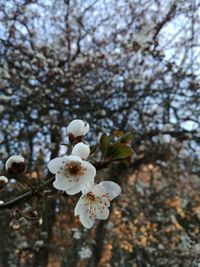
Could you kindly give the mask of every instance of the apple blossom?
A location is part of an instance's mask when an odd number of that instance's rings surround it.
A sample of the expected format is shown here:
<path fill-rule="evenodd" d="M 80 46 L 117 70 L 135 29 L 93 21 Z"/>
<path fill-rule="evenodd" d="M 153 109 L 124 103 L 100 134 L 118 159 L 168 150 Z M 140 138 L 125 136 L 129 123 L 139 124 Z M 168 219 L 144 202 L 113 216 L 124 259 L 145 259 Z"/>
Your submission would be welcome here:
<path fill-rule="evenodd" d="M 89 129 L 89 124 L 84 122 L 85 121 L 77 119 L 72 121 L 71 121 L 67 127 L 67 134 L 69 137 L 70 139 L 70 136 L 72 140 L 78 137 L 80 137 L 84 136 L 88 133 Z"/>
<path fill-rule="evenodd" d="M 80 198 L 75 208 L 75 216 L 79 215 L 81 223 L 88 229 L 92 227 L 95 221 L 95 219 L 100 219 L 104 220 L 108 218 L 109 214 L 109 210 L 108 208 L 110 205 L 110 201 L 119 195 L 121 191 L 121 189 L 119 185 L 111 181 L 105 181 L 95 185 L 91 183 L 86 185 L 82 190 L 83 194 Z"/>
<path fill-rule="evenodd" d="M 79 142 L 81 143 L 76 144 L 73 149 L 72 151 L 72 155 L 78 156 L 83 159 L 87 159 L 90 154 L 90 150 L 89 146 L 83 143 L 84 142 Z"/>
<path fill-rule="evenodd" d="M 18 155 L 13 155 L 11 156 L 10 156 L 6 162 L 5 166 L 7 171 L 12 174 L 16 174 L 23 173 L 25 171 L 26 167 L 25 159 L 22 156 Z"/>
<path fill-rule="evenodd" d="M 94 166 L 90 163 L 87 161 L 82 160 L 80 157 L 72 155 L 68 156 L 60 157 L 53 159 L 48 163 L 48 167 L 51 173 L 56 174 L 55 180 L 53 184 L 56 189 L 65 191 L 67 194 L 72 195 L 80 192 L 83 188 L 85 184 L 92 182 L 94 182 L 94 178 L 96 174 L 96 170 Z"/>

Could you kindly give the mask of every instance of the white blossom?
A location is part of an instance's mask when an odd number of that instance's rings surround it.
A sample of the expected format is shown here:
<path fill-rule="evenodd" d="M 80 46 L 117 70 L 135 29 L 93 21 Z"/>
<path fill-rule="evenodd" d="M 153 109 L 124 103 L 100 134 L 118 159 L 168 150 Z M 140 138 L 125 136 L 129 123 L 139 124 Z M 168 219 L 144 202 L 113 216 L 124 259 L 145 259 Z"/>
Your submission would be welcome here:
<path fill-rule="evenodd" d="M 89 146 L 83 143 L 84 142 L 79 142 L 81 143 L 76 144 L 73 149 L 72 151 L 72 155 L 78 156 L 83 159 L 87 159 L 90 154 L 90 150 Z"/>
<path fill-rule="evenodd" d="M 94 182 L 94 178 L 96 174 L 96 170 L 94 166 L 90 163 L 87 161 L 82 160 L 80 157 L 72 155 L 68 156 L 60 157 L 58 157 L 52 160 L 48 163 L 48 167 L 50 171 L 51 172 L 55 174 L 56 174 L 55 181 L 53 184 L 56 189 L 65 191 L 67 194 L 72 195 L 77 193 L 80 192 L 87 183 Z"/>
<path fill-rule="evenodd" d="M 80 136 L 84 136 L 88 133 L 89 129 L 89 124 L 84 122 L 85 121 L 77 119 L 72 121 L 71 121 L 67 128 L 67 134 L 68 136 L 71 135 L 75 138 Z"/>
<path fill-rule="evenodd" d="M 109 210 L 108 208 L 110 205 L 110 201 L 119 195 L 121 191 L 121 189 L 119 185 L 111 181 L 105 181 L 95 185 L 91 183 L 86 185 L 82 190 L 83 194 L 80 198 L 75 208 L 75 216 L 79 215 L 81 223 L 82 223 L 84 227 L 88 228 L 88 229 L 92 227 L 95 221 L 95 219 L 100 219 L 104 220 L 108 218 L 109 214 Z"/>
<path fill-rule="evenodd" d="M 0 200 L 0 205 L 5 203 L 4 202 L 4 201 Z"/>

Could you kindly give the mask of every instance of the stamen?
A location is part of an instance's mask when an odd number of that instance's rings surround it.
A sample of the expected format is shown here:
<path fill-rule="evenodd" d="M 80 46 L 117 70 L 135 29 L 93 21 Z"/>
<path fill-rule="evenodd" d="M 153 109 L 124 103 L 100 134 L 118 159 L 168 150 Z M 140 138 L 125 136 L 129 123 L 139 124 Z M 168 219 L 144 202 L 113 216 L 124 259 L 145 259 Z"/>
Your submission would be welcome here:
<path fill-rule="evenodd" d="M 81 166 L 81 163 L 77 162 L 69 162 L 71 163 L 67 163 L 64 167 L 64 171 L 68 173 L 69 175 L 76 176 L 80 176 L 84 175 L 84 173 L 86 169 Z"/>
<path fill-rule="evenodd" d="M 91 201 L 95 201 L 96 200 L 96 196 L 91 192 L 90 192 L 87 194 L 87 198 Z"/>

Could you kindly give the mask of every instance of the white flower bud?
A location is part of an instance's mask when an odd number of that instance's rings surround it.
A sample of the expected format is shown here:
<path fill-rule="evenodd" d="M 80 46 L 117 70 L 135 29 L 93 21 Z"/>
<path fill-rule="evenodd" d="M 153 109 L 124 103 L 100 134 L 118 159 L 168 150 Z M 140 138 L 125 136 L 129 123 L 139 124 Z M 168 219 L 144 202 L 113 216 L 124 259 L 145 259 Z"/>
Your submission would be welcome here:
<path fill-rule="evenodd" d="M 5 203 L 4 202 L 4 201 L 0 200 L 0 205 Z"/>
<path fill-rule="evenodd" d="M 7 171 L 12 174 L 16 174 L 23 173 L 25 171 L 26 167 L 25 159 L 22 156 L 18 155 L 14 155 L 10 157 L 9 158 L 6 162 L 5 166 Z"/>
<path fill-rule="evenodd" d="M 83 143 L 84 142 L 79 142 L 81 143 L 76 144 L 73 149 L 72 151 L 72 155 L 78 156 L 83 159 L 87 159 L 90 154 L 90 150 L 89 146 Z"/>
<path fill-rule="evenodd" d="M 67 128 L 67 135 L 69 136 L 70 140 L 70 141 L 78 137 L 80 137 L 84 136 L 88 133 L 89 129 L 89 124 L 84 122 L 85 121 L 81 120 L 76 119 L 71 122 L 70 123 Z"/>
<path fill-rule="evenodd" d="M 4 176 L 0 176 L 0 183 L 2 183 L 7 184 L 8 182 L 8 178 Z"/>

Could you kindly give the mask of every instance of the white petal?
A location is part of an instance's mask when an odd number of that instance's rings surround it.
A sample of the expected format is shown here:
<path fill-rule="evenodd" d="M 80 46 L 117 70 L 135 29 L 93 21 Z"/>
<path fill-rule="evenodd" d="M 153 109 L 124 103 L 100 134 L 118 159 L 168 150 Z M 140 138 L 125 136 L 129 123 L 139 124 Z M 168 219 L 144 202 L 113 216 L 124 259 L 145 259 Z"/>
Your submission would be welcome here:
<path fill-rule="evenodd" d="M 106 194 L 105 189 L 101 184 L 97 184 L 92 188 L 92 192 L 97 196 L 102 196 L 105 192 Z"/>
<path fill-rule="evenodd" d="M 88 123 L 84 125 L 84 127 L 83 132 L 85 136 L 89 131 L 90 127 Z"/>
<path fill-rule="evenodd" d="M 0 181 L 4 182 L 6 185 L 8 182 L 8 178 L 4 176 L 0 176 Z"/>
<path fill-rule="evenodd" d="M 53 159 L 47 164 L 49 165 L 47 165 L 50 172 L 54 174 L 56 174 L 60 169 L 60 168 L 63 164 L 63 162 L 66 162 L 66 158 L 68 157 L 58 157 Z"/>
<path fill-rule="evenodd" d="M 106 195 L 102 196 L 101 195 L 101 199 L 104 205 L 104 206 L 109 207 L 110 207 L 110 201 L 108 196 Z"/>
<path fill-rule="evenodd" d="M 69 180 L 69 186 L 67 191 L 66 192 L 67 194 L 72 195 L 79 193 L 81 190 L 83 194 L 85 194 L 91 191 L 92 186 L 93 188 L 94 182 L 94 176 L 89 176 L 83 175 L 85 176 L 73 177 Z"/>
<path fill-rule="evenodd" d="M 73 134 L 74 137 L 80 136 L 79 134 L 81 133 L 81 129 L 82 130 L 84 126 L 84 122 L 81 120 L 76 119 L 76 120 L 71 121 L 67 127 L 67 134 L 70 135 L 68 134 Z"/>
<path fill-rule="evenodd" d="M 23 157 L 19 155 L 13 155 L 11 156 L 10 156 L 6 162 L 5 166 L 7 171 L 10 167 L 11 167 L 13 163 L 18 163 L 25 162 L 25 161 L 24 157 Z"/>
<path fill-rule="evenodd" d="M 65 157 L 68 163 L 69 161 L 73 162 L 77 162 L 82 163 L 82 159 L 78 156 L 76 155 L 70 155 L 66 157 Z"/>
<path fill-rule="evenodd" d="M 73 195 L 78 193 L 81 192 L 82 188 L 82 185 L 80 183 L 76 183 L 73 187 L 67 189 L 66 192 L 68 195 Z"/>
<path fill-rule="evenodd" d="M 75 207 L 74 214 L 75 216 L 79 215 L 81 211 L 84 207 L 84 200 L 85 196 L 82 195 L 79 199 Z"/>
<path fill-rule="evenodd" d="M 79 215 L 80 219 L 81 222 L 83 226 L 89 229 L 94 225 L 96 215 L 94 209 L 94 205 L 91 205 L 89 211 L 90 209 L 90 213 L 86 207 L 88 206 L 84 206 L 84 207 L 81 211 Z"/>
<path fill-rule="evenodd" d="M 85 125 L 84 121 L 76 119 L 71 122 L 70 123 L 67 128 L 67 133 L 68 135 L 71 134 L 75 137 L 82 136 L 84 136 L 89 130 L 89 125 L 87 124 Z"/>
<path fill-rule="evenodd" d="M 82 167 L 85 168 L 84 175 L 78 177 L 80 177 L 80 183 L 82 187 L 82 189 L 83 189 L 85 185 L 89 184 L 93 184 L 94 183 L 94 179 L 96 174 L 96 170 L 94 166 L 90 163 L 86 161 L 83 161 L 82 163 Z"/>
<path fill-rule="evenodd" d="M 111 181 L 104 181 L 99 184 L 99 185 L 103 186 L 105 188 L 105 192 L 108 193 L 109 197 L 110 201 L 111 200 L 118 196 L 121 192 L 121 187 L 117 184 Z"/>
<path fill-rule="evenodd" d="M 53 184 L 53 185 L 56 189 L 65 191 L 68 190 L 68 183 L 66 177 L 65 177 L 61 175 L 56 175 L 56 178 Z"/>
<path fill-rule="evenodd" d="M 96 176 L 96 169 L 90 162 L 86 161 L 82 161 L 82 164 L 83 168 L 86 168 L 86 171 L 84 175 L 85 176 L 89 177 L 89 176 L 93 178 Z"/>
<path fill-rule="evenodd" d="M 72 151 L 72 155 L 74 155 L 78 156 L 83 159 L 87 159 L 90 154 L 90 150 L 89 146 L 85 145 L 83 142 L 79 142 L 81 143 L 76 144 L 73 149 Z"/>
<path fill-rule="evenodd" d="M 106 207 L 102 205 L 96 205 L 96 217 L 97 219 L 106 220 L 108 218 L 109 214 L 109 209 Z"/>
<path fill-rule="evenodd" d="M 83 185 L 82 188 L 82 193 L 85 194 L 86 194 L 93 190 L 94 184 L 94 180 L 93 180 L 89 182 L 88 183 Z"/>

